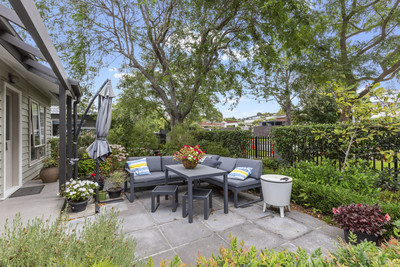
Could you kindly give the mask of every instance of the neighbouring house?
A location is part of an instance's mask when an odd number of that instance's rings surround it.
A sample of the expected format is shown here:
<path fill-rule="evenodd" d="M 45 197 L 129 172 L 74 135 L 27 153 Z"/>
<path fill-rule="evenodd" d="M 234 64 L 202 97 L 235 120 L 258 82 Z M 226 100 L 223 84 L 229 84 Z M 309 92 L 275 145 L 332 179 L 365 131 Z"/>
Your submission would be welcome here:
<path fill-rule="evenodd" d="M 59 107 L 57 106 L 51 106 L 50 110 L 51 116 L 51 135 L 54 136 L 59 136 L 59 128 L 60 124 L 59 113 Z M 84 130 L 96 130 L 96 114 L 87 114 L 84 121 L 81 129 Z M 81 120 L 81 115 L 78 115 L 77 123 L 80 124 Z"/>
<path fill-rule="evenodd" d="M 265 118 L 265 121 L 261 122 L 261 125 L 259 126 L 282 126 L 286 124 L 286 115 L 276 115 L 272 116 Z"/>
<path fill-rule="evenodd" d="M 60 105 L 61 132 L 60 139 L 60 184 L 65 183 L 67 151 L 71 153 L 70 144 L 66 138 L 67 133 L 72 133 L 72 121 L 76 119 L 76 113 L 72 113 L 72 104 L 76 108 L 81 96 L 79 85 L 74 81 L 68 78 L 36 7 L 32 0 L 14 0 L 9 2 L 12 9 L 0 4 L 0 142 L 0 200 L 8 197 L 25 183 L 38 175 L 42 167 L 42 160 L 49 152 L 47 141 L 52 136 L 50 110 L 51 105 Z M 23 31 L 32 39 L 35 44 L 30 44 L 20 37 L 17 31 Z"/>
<path fill-rule="evenodd" d="M 205 129 L 206 130 L 211 130 L 217 128 L 224 128 L 225 124 L 222 122 L 213 122 L 208 121 L 200 123 L 201 128 Z"/>
<path fill-rule="evenodd" d="M 222 122 L 224 122 L 224 127 L 227 128 L 237 128 L 239 123 L 238 121 L 233 121 L 227 120 Z"/>

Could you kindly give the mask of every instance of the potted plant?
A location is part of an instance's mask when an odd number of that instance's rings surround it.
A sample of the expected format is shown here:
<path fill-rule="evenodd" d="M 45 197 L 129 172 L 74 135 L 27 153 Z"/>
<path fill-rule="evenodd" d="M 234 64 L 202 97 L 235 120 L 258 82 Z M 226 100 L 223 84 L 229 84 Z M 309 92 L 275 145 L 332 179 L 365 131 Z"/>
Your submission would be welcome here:
<path fill-rule="evenodd" d="M 48 183 L 55 182 L 57 181 L 59 177 L 58 158 L 55 158 L 51 156 L 48 156 L 48 157 L 42 160 L 43 166 L 39 174 L 41 179 L 43 183 Z"/>
<path fill-rule="evenodd" d="M 64 194 L 68 202 L 71 207 L 72 212 L 77 212 L 84 211 L 91 196 L 95 193 L 95 189 L 98 189 L 98 184 L 94 182 L 87 180 L 71 180 L 66 183 Z"/>
<path fill-rule="evenodd" d="M 181 161 L 185 168 L 190 169 L 192 169 L 196 167 L 200 159 L 204 157 L 205 156 L 205 152 L 204 151 L 200 149 L 199 144 L 194 147 L 186 145 L 185 146 L 175 153 L 173 155 L 174 160 L 178 160 Z"/>
<path fill-rule="evenodd" d="M 126 180 L 126 174 L 123 172 L 121 172 L 117 171 L 117 172 L 110 173 L 112 174 L 107 178 L 107 182 L 111 184 L 111 186 L 107 191 L 109 195 L 110 198 L 117 198 L 121 196 L 122 190 L 123 185 Z"/>
<path fill-rule="evenodd" d="M 343 205 L 338 208 L 337 209 L 333 208 L 333 220 L 337 222 L 344 230 L 345 241 L 349 243 L 349 237 L 350 231 L 357 236 L 356 244 L 364 240 L 371 241 L 376 243 L 379 241 L 379 237 L 385 232 L 384 226 L 389 223 L 390 217 L 387 213 L 385 216 L 380 208 L 377 204 L 372 206 L 365 204 L 351 204 L 347 205 Z"/>
<path fill-rule="evenodd" d="M 43 166 L 39 174 L 41 179 L 43 183 L 47 183 L 56 182 L 59 177 L 59 170 L 58 166 L 59 162 L 58 149 L 58 145 L 59 143 L 58 138 L 53 138 L 48 141 L 48 144 L 50 148 L 50 154 L 46 158 L 42 160 Z"/>

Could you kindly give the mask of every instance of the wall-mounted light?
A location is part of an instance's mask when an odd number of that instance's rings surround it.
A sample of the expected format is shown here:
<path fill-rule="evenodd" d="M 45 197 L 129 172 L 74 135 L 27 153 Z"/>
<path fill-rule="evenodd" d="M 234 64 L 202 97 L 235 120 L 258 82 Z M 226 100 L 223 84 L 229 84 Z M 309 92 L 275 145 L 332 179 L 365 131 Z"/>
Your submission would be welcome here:
<path fill-rule="evenodd" d="M 19 81 L 19 78 L 16 76 L 10 73 L 8 73 L 8 81 L 13 84 L 14 84 Z"/>

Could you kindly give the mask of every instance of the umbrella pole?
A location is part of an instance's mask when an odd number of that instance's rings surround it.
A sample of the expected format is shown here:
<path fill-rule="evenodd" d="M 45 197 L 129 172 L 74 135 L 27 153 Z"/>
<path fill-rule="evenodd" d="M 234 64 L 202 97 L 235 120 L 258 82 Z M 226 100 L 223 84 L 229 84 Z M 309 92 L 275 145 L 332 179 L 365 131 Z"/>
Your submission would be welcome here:
<path fill-rule="evenodd" d="M 100 160 L 96 159 L 96 168 L 95 173 L 96 171 L 95 175 L 96 173 L 95 178 L 96 176 L 95 182 L 98 183 L 99 179 L 99 161 Z M 98 201 L 99 203 L 98 198 L 98 193 L 99 191 L 97 187 L 95 190 L 95 202 L 97 207 Z"/>

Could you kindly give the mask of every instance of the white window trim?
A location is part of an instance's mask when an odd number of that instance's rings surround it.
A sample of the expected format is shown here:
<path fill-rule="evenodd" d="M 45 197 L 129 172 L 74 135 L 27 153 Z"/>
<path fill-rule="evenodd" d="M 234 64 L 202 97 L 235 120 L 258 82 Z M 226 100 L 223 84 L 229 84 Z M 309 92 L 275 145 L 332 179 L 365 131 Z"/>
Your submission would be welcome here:
<path fill-rule="evenodd" d="M 46 107 L 40 103 L 41 102 L 31 97 L 29 99 L 29 116 L 28 120 L 29 128 L 29 166 L 31 166 L 37 164 L 37 163 L 42 161 L 47 155 L 47 117 L 46 119 L 47 112 Z M 40 108 L 43 107 L 44 109 L 44 144 L 32 146 L 32 117 L 32 102 L 36 103 L 38 105 L 39 113 L 39 134 L 41 134 L 40 131 Z M 44 156 L 39 158 L 40 159 L 32 160 L 32 147 L 38 148 L 43 146 L 44 148 Z"/>

